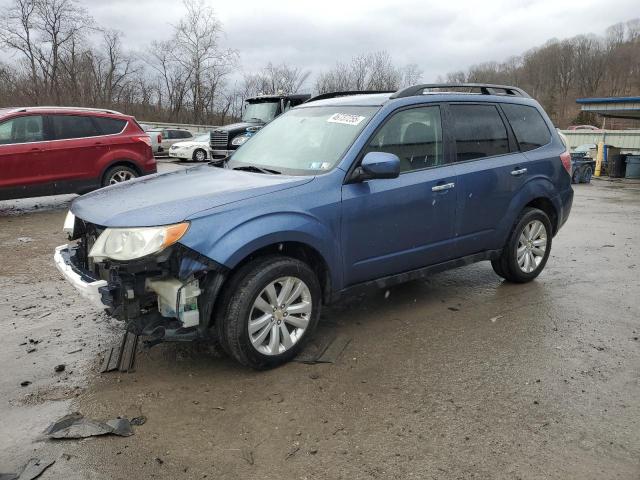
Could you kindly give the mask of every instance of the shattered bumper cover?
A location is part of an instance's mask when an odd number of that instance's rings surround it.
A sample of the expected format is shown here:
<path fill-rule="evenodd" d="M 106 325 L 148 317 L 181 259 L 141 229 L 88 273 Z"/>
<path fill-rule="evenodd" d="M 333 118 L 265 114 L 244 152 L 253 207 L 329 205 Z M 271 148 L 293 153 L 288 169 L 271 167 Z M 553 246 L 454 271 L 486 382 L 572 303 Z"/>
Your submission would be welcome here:
<path fill-rule="evenodd" d="M 104 297 L 109 295 L 107 281 L 96 278 L 86 271 L 75 265 L 72 260 L 76 253 L 75 249 L 67 244 L 59 246 L 55 249 L 54 258 L 54 262 L 57 268 L 67 281 L 77 289 L 80 295 L 90 301 L 96 307 L 103 310 L 109 307 L 109 300 Z"/>

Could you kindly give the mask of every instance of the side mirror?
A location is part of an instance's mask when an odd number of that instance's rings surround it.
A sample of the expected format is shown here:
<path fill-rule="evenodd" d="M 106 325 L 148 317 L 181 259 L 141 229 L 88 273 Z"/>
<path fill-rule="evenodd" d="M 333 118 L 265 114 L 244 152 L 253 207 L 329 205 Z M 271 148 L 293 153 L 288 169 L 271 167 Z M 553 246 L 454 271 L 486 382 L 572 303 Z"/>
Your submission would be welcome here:
<path fill-rule="evenodd" d="M 397 178 L 400 173 L 400 161 L 397 155 L 385 152 L 369 152 L 364 157 L 359 167 L 353 172 L 352 181 L 361 181 L 373 179 L 388 179 Z"/>

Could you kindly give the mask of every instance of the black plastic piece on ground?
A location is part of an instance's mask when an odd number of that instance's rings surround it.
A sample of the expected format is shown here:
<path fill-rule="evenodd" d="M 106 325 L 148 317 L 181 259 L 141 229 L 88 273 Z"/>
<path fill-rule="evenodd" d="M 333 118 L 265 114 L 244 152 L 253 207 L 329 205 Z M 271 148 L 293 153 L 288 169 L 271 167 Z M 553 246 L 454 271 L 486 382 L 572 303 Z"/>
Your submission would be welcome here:
<path fill-rule="evenodd" d="M 100 372 L 103 373 L 109 372 L 117 370 L 121 372 L 130 372 L 134 371 L 135 358 L 139 336 L 130 332 L 126 332 L 119 347 L 114 347 L 109 350 L 104 357 Z"/>

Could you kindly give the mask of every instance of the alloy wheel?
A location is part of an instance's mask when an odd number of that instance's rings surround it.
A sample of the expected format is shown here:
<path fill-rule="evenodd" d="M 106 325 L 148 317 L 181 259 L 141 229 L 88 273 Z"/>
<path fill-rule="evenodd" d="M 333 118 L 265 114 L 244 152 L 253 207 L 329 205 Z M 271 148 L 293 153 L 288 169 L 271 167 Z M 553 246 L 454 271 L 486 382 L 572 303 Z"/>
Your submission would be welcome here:
<path fill-rule="evenodd" d="M 291 276 L 276 279 L 267 285 L 255 299 L 249 315 L 248 324 L 248 331 L 251 343 L 256 350 L 265 355 L 279 355 L 289 350 L 302 338 L 308 326 L 312 311 L 312 300 L 309 288 L 301 279 Z"/>
<path fill-rule="evenodd" d="M 539 220 L 533 220 L 525 225 L 520 235 L 516 251 L 516 255 L 517 263 L 521 271 L 525 273 L 531 273 L 536 270 L 544 258 L 547 247 L 547 232 L 544 224 Z"/>
<path fill-rule="evenodd" d="M 195 160 L 199 162 L 205 161 L 206 159 L 206 154 L 203 150 L 199 150 L 195 152 Z"/>
<path fill-rule="evenodd" d="M 134 174 L 127 170 L 116 170 L 110 177 L 108 183 L 110 185 L 121 183 L 135 178 Z"/>

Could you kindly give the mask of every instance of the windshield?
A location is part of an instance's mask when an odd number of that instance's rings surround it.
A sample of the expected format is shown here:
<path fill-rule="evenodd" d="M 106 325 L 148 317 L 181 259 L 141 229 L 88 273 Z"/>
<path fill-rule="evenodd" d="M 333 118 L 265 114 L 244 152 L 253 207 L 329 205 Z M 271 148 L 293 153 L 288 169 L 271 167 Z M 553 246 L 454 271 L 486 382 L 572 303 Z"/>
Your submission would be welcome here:
<path fill-rule="evenodd" d="M 242 119 L 244 121 L 251 122 L 260 121 L 265 123 L 269 122 L 275 118 L 280 103 L 278 100 L 271 102 L 247 103 Z"/>
<path fill-rule="evenodd" d="M 247 165 L 295 174 L 305 174 L 330 170 L 341 158 L 379 108 L 378 107 L 329 106 L 327 107 L 312 107 L 293 109 L 278 118 L 266 126 L 234 153 L 228 163 L 228 168 L 235 168 Z"/>

